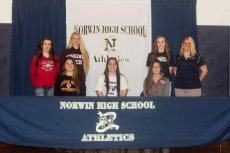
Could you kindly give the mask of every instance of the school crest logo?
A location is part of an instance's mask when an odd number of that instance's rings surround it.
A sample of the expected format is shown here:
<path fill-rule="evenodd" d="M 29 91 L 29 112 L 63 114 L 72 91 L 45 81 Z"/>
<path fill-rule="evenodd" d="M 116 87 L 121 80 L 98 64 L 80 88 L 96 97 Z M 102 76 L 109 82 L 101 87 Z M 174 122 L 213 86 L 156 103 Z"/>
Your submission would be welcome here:
<path fill-rule="evenodd" d="M 104 38 L 101 44 L 101 45 L 100 49 L 101 53 L 106 53 L 110 51 L 114 52 L 115 51 L 120 51 L 120 48 L 117 47 L 118 43 L 117 45 L 117 38 L 116 38 L 112 36 L 106 38 Z"/>
<path fill-rule="evenodd" d="M 99 115 L 99 121 L 100 122 L 96 123 L 96 130 L 98 133 L 102 133 L 107 131 L 108 130 L 117 130 L 119 129 L 119 125 L 114 124 L 114 121 L 117 117 L 115 112 L 108 112 L 103 114 L 103 113 L 99 111 L 97 114 Z"/>

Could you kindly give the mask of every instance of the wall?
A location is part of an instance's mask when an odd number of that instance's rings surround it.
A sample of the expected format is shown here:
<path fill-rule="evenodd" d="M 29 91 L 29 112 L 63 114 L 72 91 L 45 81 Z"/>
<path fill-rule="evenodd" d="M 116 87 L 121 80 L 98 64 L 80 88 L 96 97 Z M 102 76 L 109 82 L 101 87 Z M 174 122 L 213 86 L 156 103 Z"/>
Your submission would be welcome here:
<path fill-rule="evenodd" d="M 0 79 L 2 82 L 0 88 L 0 96 L 5 96 L 9 95 L 9 60 L 10 46 L 11 32 L 11 28 L 12 18 L 11 20 L 12 12 L 12 0 L 0 0 L 0 30 L 1 34 L 0 41 Z"/>
<path fill-rule="evenodd" d="M 230 69 L 229 65 L 230 39 L 230 17 L 229 19 L 230 13 L 230 0 L 197 0 L 197 16 L 198 32 L 198 36 L 199 52 L 204 58 L 209 69 L 209 72 L 207 77 L 203 83 L 203 90 L 202 96 L 230 96 L 229 84 L 230 80 L 229 75 Z"/>
<path fill-rule="evenodd" d="M 230 17 L 229 19 L 230 13 L 230 1 L 228 0 L 197 0 L 197 24 L 200 25 L 226 25 L 230 25 Z"/>
<path fill-rule="evenodd" d="M 204 58 L 209 68 L 209 73 L 206 79 L 203 84 L 203 96 L 230 96 L 229 83 L 229 71 L 229 57 L 230 47 L 229 43 L 230 37 L 230 0 L 197 0 L 197 15 L 198 33 L 199 51 Z M 5 96 L 9 94 L 7 87 L 9 83 L 9 62 L 10 42 L 12 17 L 12 0 L 0 0 L 0 29 L 1 33 L 0 46 L 0 73 L 1 71 L 0 80 L 5 80 L 0 89 L 0 96 Z M 213 67 L 215 62 L 217 66 Z M 215 54 L 219 52 L 218 56 Z"/>
<path fill-rule="evenodd" d="M 0 0 L 0 23 L 12 23 L 12 17 L 11 19 L 12 13 L 12 0 Z"/>
<path fill-rule="evenodd" d="M 230 17 L 230 1 L 228 0 L 197 0 L 197 24 L 200 25 L 230 25 L 230 20 L 229 15 Z M 12 0 L 0 0 L 0 23 L 11 23 L 12 21 L 11 17 L 12 13 L 11 14 L 12 6 Z"/>

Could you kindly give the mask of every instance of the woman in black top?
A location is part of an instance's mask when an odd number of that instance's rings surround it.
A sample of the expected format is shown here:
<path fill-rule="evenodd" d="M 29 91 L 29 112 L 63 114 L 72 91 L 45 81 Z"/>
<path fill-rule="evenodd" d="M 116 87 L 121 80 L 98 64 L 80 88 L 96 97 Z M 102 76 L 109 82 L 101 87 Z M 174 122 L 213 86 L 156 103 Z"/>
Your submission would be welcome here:
<path fill-rule="evenodd" d="M 70 37 L 68 45 L 66 49 L 62 51 L 61 55 L 60 56 L 60 68 L 62 68 L 64 63 L 64 59 L 67 57 L 72 57 L 75 61 L 76 65 L 78 69 L 78 78 L 81 89 L 80 87 L 80 92 L 81 96 L 86 96 L 86 76 L 89 69 L 89 57 L 88 52 L 85 47 L 83 39 L 80 33 L 76 32 L 73 32 Z"/>
<path fill-rule="evenodd" d="M 65 58 L 63 67 L 61 73 L 56 76 L 54 91 L 54 95 L 57 96 L 79 96 L 80 94 L 80 87 L 78 79 L 78 70 L 75 61 L 72 57 L 68 57 L 66 58 Z"/>
<path fill-rule="evenodd" d="M 167 40 L 165 36 L 163 35 L 158 35 L 155 40 L 153 45 L 153 49 L 152 52 L 149 53 L 148 56 L 147 60 L 146 65 L 147 66 L 149 67 L 154 59 L 156 59 L 160 61 L 161 63 L 161 69 L 165 76 L 171 81 L 172 78 L 171 73 L 172 75 L 173 61 L 173 57 L 170 51 L 169 45 Z"/>
<path fill-rule="evenodd" d="M 175 80 L 175 95 L 178 96 L 201 96 L 201 83 L 204 79 L 208 73 L 208 69 L 202 57 L 196 52 L 195 45 L 194 41 L 192 37 L 185 37 L 182 42 L 181 49 L 179 54 L 175 56 L 175 63 L 173 69 L 173 71 L 176 77 Z"/>

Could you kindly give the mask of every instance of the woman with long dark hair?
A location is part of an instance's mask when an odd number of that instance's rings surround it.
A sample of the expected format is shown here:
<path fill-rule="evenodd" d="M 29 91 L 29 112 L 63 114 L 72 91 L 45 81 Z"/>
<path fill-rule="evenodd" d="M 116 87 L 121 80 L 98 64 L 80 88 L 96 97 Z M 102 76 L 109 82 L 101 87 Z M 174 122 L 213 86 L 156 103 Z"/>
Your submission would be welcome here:
<path fill-rule="evenodd" d="M 161 62 L 159 60 L 155 59 L 154 59 L 151 64 L 149 68 L 149 71 L 147 76 L 144 82 L 144 88 L 143 86 L 144 96 L 170 96 L 171 92 L 171 83 L 170 83 L 168 78 L 161 72 Z"/>
<path fill-rule="evenodd" d="M 157 59 L 153 59 L 151 65 L 150 63 L 148 74 L 145 80 L 144 81 L 143 90 L 144 96 L 150 96 L 170 97 L 171 93 L 171 84 L 169 80 L 161 71 L 161 62 Z M 162 153 L 169 153 L 171 149 L 167 148 L 163 148 L 162 151 Z M 150 152 L 151 152 L 152 149 L 144 149 L 143 153 Z M 160 151 L 160 149 L 154 149 L 154 153 L 159 153 Z"/>
<path fill-rule="evenodd" d="M 125 76 L 120 73 L 119 65 L 117 59 L 114 57 L 110 57 L 107 61 L 106 66 L 104 72 L 97 80 L 95 89 L 97 96 L 119 96 L 117 97 L 127 96 L 128 92 L 128 81 Z M 110 149 L 106 151 L 109 152 L 118 152 L 117 150 Z M 120 149 L 119 152 L 124 152 L 127 152 L 126 149 L 123 151 L 123 149 Z"/>
<path fill-rule="evenodd" d="M 35 91 L 35 96 L 53 96 L 54 94 L 54 86 L 55 78 L 59 70 L 59 60 L 57 55 L 55 54 L 54 49 L 54 45 L 52 40 L 50 36 L 45 36 L 41 41 L 38 46 L 35 57 L 34 55 L 30 66 L 30 75 L 33 87 L 35 88 L 34 93 Z"/>
<path fill-rule="evenodd" d="M 64 66 L 63 64 L 62 70 L 56 77 L 55 83 L 54 94 L 56 96 L 79 96 L 80 94 L 80 87 L 78 79 L 78 72 L 77 67 L 75 63 L 75 60 L 71 57 L 67 57 L 64 61 Z"/>
<path fill-rule="evenodd" d="M 119 66 L 117 59 L 113 57 L 110 57 L 107 61 L 105 71 L 104 69 L 104 74 L 100 76 L 97 80 L 95 91 L 96 91 L 97 96 L 127 96 L 128 90 L 128 82 L 125 76 L 120 73 Z"/>

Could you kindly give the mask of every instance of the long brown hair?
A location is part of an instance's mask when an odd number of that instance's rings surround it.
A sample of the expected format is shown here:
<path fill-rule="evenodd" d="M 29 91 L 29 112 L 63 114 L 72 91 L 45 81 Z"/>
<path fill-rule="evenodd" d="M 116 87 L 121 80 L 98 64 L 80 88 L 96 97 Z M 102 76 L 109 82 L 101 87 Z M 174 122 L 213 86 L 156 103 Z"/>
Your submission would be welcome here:
<path fill-rule="evenodd" d="M 149 97 L 151 95 L 152 89 L 152 85 L 153 79 L 152 81 L 153 76 L 153 72 L 152 71 L 154 63 L 158 63 L 161 67 L 161 62 L 155 58 L 154 58 L 152 62 L 149 67 L 148 74 L 145 80 L 146 87 L 145 85 L 146 88 L 145 91 L 146 89 L 146 93 Z"/>
<path fill-rule="evenodd" d="M 84 42 L 82 38 L 80 33 L 76 32 L 73 32 L 70 37 L 69 39 L 69 43 L 68 44 L 67 49 L 69 49 L 73 46 L 72 41 L 73 36 L 76 35 L 80 37 L 80 50 L 82 54 L 83 60 L 83 65 L 85 76 L 88 72 L 89 68 L 89 56 L 84 44 Z"/>
<path fill-rule="evenodd" d="M 73 71 L 72 80 L 75 82 L 76 86 L 77 93 L 80 93 L 80 86 L 79 81 L 77 75 L 78 77 L 78 71 L 77 66 L 75 60 L 71 57 L 67 57 L 64 59 L 64 63 L 61 71 L 60 71 L 62 75 L 66 75 L 66 73 L 65 64 L 67 60 L 71 60 L 73 63 L 74 67 Z"/>
<path fill-rule="evenodd" d="M 43 45 L 45 40 L 50 40 L 51 42 L 51 47 L 49 53 L 49 55 L 51 59 L 54 63 L 55 65 L 59 62 L 54 58 L 55 53 L 54 50 L 54 45 L 51 37 L 49 36 L 45 36 L 45 38 L 44 36 L 38 45 L 38 47 L 36 53 L 36 61 L 35 63 L 37 67 L 39 64 L 39 60 L 42 58 L 43 54 Z"/>
<path fill-rule="evenodd" d="M 163 35 L 158 35 L 155 39 L 154 44 L 153 42 L 153 47 L 152 54 L 153 52 L 152 57 L 152 59 L 156 58 L 158 53 L 158 49 L 157 42 L 159 38 L 164 38 L 165 40 L 165 46 L 164 50 L 168 64 L 170 61 L 170 48 L 167 40 L 165 36 Z"/>
<path fill-rule="evenodd" d="M 108 68 L 109 62 L 110 60 L 114 60 L 116 62 L 117 66 L 116 74 L 117 82 L 117 95 L 120 96 L 120 76 L 121 74 L 119 69 L 119 65 L 117 59 L 114 57 L 110 57 L 107 61 L 106 66 L 104 71 L 106 86 L 106 96 L 108 95 L 109 87 L 109 72 Z"/>

